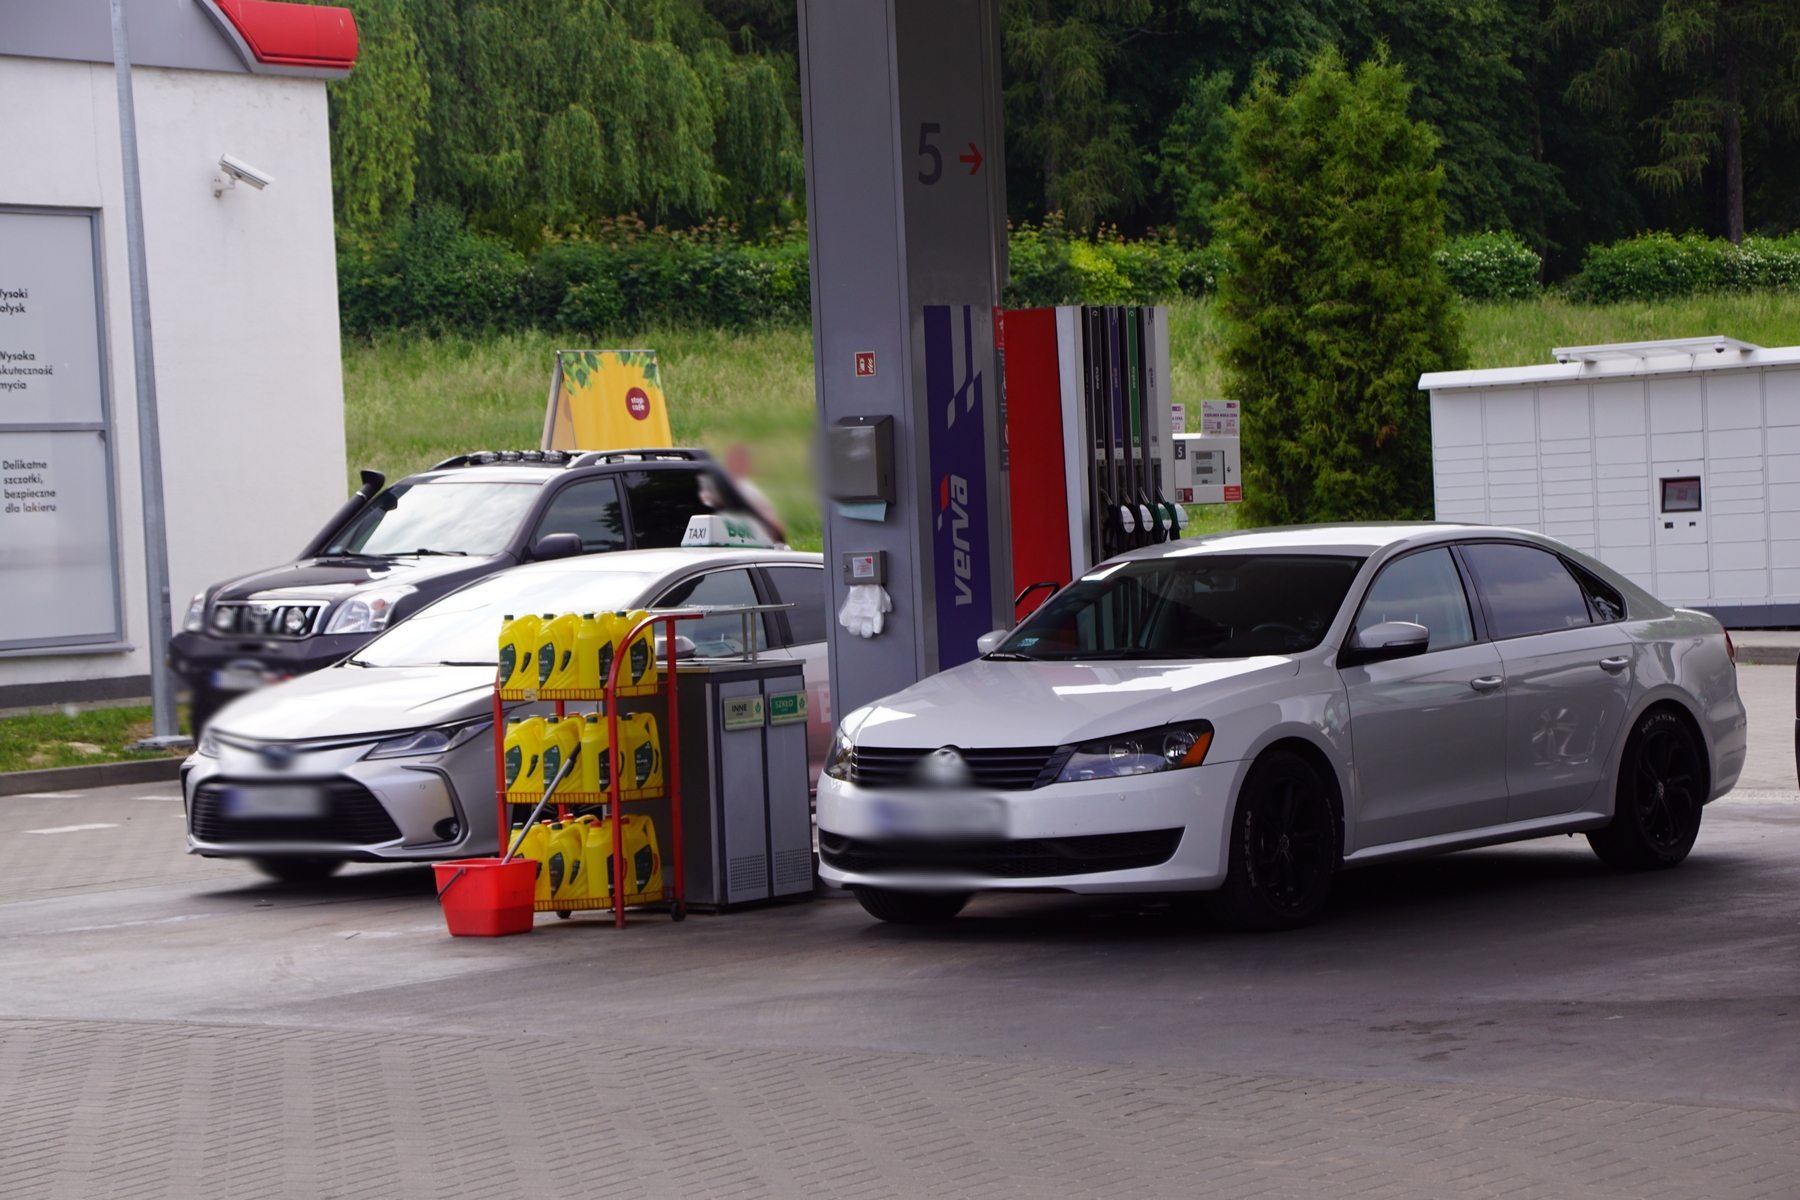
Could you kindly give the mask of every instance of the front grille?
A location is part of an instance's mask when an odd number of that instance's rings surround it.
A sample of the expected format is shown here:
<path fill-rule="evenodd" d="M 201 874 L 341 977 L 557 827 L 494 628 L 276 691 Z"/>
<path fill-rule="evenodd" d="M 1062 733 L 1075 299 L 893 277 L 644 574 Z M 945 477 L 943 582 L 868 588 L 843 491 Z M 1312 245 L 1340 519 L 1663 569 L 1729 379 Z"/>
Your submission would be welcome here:
<path fill-rule="evenodd" d="M 1169 861 L 1181 841 L 1183 828 L 1063 838 L 973 842 L 871 841 L 852 838 L 820 830 L 819 841 L 822 861 L 833 868 L 858 874 L 905 873 L 951 873 L 1015 879 L 1065 876 L 1151 867 Z"/>
<path fill-rule="evenodd" d="M 975 785 L 996 790 L 1028 790 L 1052 781 L 1043 777 L 1058 748 L 1054 747 L 967 749 L 957 747 L 957 751 L 968 765 Z M 860 787 L 902 788 L 914 785 L 913 772 L 918 763 L 936 749 L 859 747 L 854 752 L 850 781 Z"/>
<path fill-rule="evenodd" d="M 352 780 L 340 778 L 321 784 L 329 794 L 326 815 L 316 818 L 243 818 L 226 815 L 222 809 L 224 793 L 231 786 L 256 786 L 235 781 L 208 780 L 196 789 L 191 816 L 192 835 L 203 843 L 220 844 L 297 842 L 363 846 L 391 842 L 402 834 L 382 804 L 366 787 Z"/>
<path fill-rule="evenodd" d="M 301 603 L 279 604 L 248 602 L 221 602 L 214 605 L 207 623 L 208 632 L 217 637 L 248 637 L 293 640 L 303 639 L 315 632 L 318 620 L 327 605 L 322 600 Z"/>

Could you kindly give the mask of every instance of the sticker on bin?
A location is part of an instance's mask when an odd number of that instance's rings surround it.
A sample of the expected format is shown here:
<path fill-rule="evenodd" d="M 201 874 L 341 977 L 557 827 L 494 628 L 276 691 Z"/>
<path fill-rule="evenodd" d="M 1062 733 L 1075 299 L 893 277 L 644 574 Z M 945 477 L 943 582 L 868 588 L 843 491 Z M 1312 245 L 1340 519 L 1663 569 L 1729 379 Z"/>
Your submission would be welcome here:
<path fill-rule="evenodd" d="M 725 698 L 720 702 L 724 728 L 729 731 L 761 728 L 765 722 L 765 706 L 762 696 Z"/>
<path fill-rule="evenodd" d="M 681 543 L 683 547 L 702 546 L 715 546 L 769 548 L 774 545 L 756 523 L 744 517 L 715 514 L 697 514 L 689 518 Z"/>
<path fill-rule="evenodd" d="M 779 693 L 769 695 L 767 705 L 768 725 L 780 725 L 805 722 L 807 718 L 807 698 L 805 692 Z"/>

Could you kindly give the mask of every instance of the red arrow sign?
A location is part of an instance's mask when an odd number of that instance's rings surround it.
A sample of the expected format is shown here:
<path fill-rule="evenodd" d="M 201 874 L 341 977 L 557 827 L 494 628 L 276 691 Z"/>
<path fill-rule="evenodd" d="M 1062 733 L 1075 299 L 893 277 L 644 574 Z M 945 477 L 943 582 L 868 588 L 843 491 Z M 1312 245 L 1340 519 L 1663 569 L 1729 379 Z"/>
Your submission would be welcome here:
<path fill-rule="evenodd" d="M 977 173 L 984 160 L 974 142 L 967 143 L 970 153 L 959 156 L 958 161 L 971 164 L 969 172 L 971 176 Z"/>

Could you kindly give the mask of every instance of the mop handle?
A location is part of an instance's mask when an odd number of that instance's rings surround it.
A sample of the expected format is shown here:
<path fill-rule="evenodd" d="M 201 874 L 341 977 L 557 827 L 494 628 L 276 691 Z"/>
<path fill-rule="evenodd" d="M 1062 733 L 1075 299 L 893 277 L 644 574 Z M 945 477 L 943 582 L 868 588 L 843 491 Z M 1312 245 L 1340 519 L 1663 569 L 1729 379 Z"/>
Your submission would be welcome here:
<path fill-rule="evenodd" d="M 502 865 L 510 861 L 518 851 L 526 834 L 551 799 L 554 792 L 570 772 L 578 759 L 581 749 L 578 745 L 565 761 L 563 765 L 524 824 L 520 833 L 502 860 Z"/>

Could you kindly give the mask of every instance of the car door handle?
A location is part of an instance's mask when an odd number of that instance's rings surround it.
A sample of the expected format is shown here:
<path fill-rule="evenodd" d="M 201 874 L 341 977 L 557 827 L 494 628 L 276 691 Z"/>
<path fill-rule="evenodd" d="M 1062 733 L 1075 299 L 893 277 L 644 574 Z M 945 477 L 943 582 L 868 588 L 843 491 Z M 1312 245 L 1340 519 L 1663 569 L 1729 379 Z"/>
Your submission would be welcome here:
<path fill-rule="evenodd" d="M 1477 677 L 1470 681 L 1470 686 L 1479 692 L 1489 692 L 1502 686 L 1504 678 L 1498 675 Z"/>
<path fill-rule="evenodd" d="M 1625 656 L 1616 656 L 1600 660 L 1598 665 L 1603 669 L 1615 674 L 1629 666 L 1629 658 Z"/>

